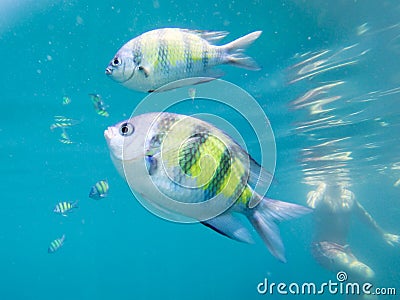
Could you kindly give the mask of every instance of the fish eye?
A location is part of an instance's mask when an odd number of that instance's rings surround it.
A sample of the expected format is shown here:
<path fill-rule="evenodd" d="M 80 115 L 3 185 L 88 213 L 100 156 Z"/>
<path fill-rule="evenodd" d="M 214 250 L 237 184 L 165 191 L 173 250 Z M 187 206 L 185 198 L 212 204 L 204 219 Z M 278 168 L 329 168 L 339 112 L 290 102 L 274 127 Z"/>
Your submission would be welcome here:
<path fill-rule="evenodd" d="M 123 136 L 129 136 L 133 134 L 135 129 L 133 125 L 131 123 L 125 122 L 120 126 L 119 133 Z"/>
<path fill-rule="evenodd" d="M 115 57 L 112 62 L 112 65 L 115 66 L 119 66 L 121 63 L 121 61 L 119 57 Z"/>

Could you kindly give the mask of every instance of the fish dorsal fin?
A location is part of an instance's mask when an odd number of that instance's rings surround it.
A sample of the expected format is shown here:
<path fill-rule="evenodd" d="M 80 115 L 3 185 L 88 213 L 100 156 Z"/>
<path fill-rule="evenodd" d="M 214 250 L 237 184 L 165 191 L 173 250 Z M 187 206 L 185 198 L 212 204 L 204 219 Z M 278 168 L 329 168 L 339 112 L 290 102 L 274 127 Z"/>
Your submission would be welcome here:
<path fill-rule="evenodd" d="M 151 177 L 156 171 L 158 166 L 157 159 L 153 156 L 146 156 L 145 158 L 146 166 L 148 173 Z"/>
<path fill-rule="evenodd" d="M 273 179 L 273 175 L 270 173 L 265 169 L 257 162 L 252 158 L 249 155 L 250 167 L 250 171 L 248 183 L 254 189 L 257 185 L 257 189 L 265 192 L 266 193 Z M 262 198 L 256 194 L 254 194 L 250 201 L 248 205 L 249 208 L 253 208 L 258 205 Z"/>
<path fill-rule="evenodd" d="M 225 31 L 215 31 L 199 30 L 183 29 L 184 32 L 195 34 L 206 40 L 210 43 L 213 44 L 221 40 L 229 34 L 229 32 Z"/>

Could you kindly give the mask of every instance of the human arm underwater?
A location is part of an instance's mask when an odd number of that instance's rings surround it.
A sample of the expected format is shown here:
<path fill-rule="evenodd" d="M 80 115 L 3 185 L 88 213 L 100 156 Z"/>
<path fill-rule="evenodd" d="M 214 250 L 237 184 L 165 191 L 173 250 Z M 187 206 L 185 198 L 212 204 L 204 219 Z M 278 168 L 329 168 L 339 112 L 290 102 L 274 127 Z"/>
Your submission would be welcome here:
<path fill-rule="evenodd" d="M 355 206 L 357 214 L 360 218 L 360 219 L 371 227 L 382 236 L 386 243 L 392 246 L 400 246 L 400 236 L 398 235 L 393 234 L 385 232 L 378 224 L 375 220 L 358 201 L 355 201 Z"/>

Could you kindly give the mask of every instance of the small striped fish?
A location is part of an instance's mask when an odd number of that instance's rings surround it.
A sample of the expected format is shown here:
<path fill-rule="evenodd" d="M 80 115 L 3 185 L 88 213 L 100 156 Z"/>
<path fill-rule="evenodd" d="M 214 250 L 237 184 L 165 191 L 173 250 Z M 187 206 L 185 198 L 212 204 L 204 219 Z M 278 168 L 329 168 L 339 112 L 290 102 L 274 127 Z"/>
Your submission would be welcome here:
<path fill-rule="evenodd" d="M 50 127 L 51 130 L 53 130 L 56 128 L 62 128 L 71 127 L 78 124 L 79 122 L 79 121 L 63 116 L 62 116 L 56 115 L 58 116 L 54 116 L 54 122 Z"/>
<path fill-rule="evenodd" d="M 65 128 L 60 128 L 62 129 L 62 133 L 61 133 L 59 141 L 64 144 L 72 144 L 74 143 L 70 138 Z"/>
<path fill-rule="evenodd" d="M 48 248 L 48 253 L 53 253 L 60 249 L 63 245 L 65 240 L 65 234 L 63 234 L 61 238 L 56 239 L 51 242 Z"/>
<path fill-rule="evenodd" d="M 253 59 L 243 54 L 244 50 L 261 35 L 262 31 L 256 31 L 222 46 L 212 44 L 227 36 L 228 32 L 220 31 L 215 32 L 172 28 L 164 28 L 147 32 L 129 41 L 118 51 L 106 69 L 106 75 L 128 88 L 139 91 L 151 92 L 157 89 L 159 91 L 176 88 L 185 85 L 201 83 L 223 75 L 220 71 L 212 70 L 212 67 L 223 64 L 229 64 L 252 70 L 259 70 L 260 68 Z M 174 81 L 188 78 L 192 79 L 183 83 L 175 83 L 164 88 L 159 88 Z"/>
<path fill-rule="evenodd" d="M 94 184 L 91 188 L 89 195 L 90 198 L 97 200 L 99 200 L 107 196 L 109 188 L 108 181 L 106 180 L 100 180 L 102 181 L 98 181 L 95 185 Z"/>
<path fill-rule="evenodd" d="M 78 208 L 78 200 L 74 202 L 66 202 L 66 201 L 58 203 L 53 210 L 54 213 L 60 214 L 63 216 L 67 216 L 67 214 L 73 210 L 73 209 Z"/>
<path fill-rule="evenodd" d="M 95 110 L 100 116 L 107 117 L 109 116 L 109 114 L 106 109 L 107 107 L 107 106 L 102 99 L 102 97 L 98 94 L 89 94 L 90 97 L 94 106 Z"/>
<path fill-rule="evenodd" d="M 270 199 L 259 195 L 254 189 L 255 184 L 269 185 L 273 177 L 251 158 L 248 153 L 226 134 L 211 124 L 195 118 L 171 113 L 150 113 L 137 116 L 108 128 L 104 133 L 114 165 L 128 183 L 131 189 L 143 197 L 159 211 L 169 210 L 175 213 L 184 212 L 221 234 L 241 242 L 252 242 L 251 234 L 240 220 L 234 217 L 236 212 L 245 215 L 261 237 L 272 254 L 280 260 L 285 262 L 284 249 L 276 223 L 309 213 L 310 209 L 299 205 Z M 203 219 L 198 213 L 202 207 L 206 207 L 205 212 L 212 210 L 216 207 L 222 206 L 223 210 L 212 216 Z M 158 199 L 165 197 L 173 200 L 164 206 Z M 183 203 L 184 210 L 180 211 L 174 210 L 176 203 Z M 189 206 L 194 208 L 187 210 L 188 204 L 194 204 Z M 203 206 L 197 204 L 207 203 Z"/>
<path fill-rule="evenodd" d="M 69 105 L 71 102 L 71 98 L 70 98 L 67 96 L 63 96 L 62 101 L 62 105 Z"/>

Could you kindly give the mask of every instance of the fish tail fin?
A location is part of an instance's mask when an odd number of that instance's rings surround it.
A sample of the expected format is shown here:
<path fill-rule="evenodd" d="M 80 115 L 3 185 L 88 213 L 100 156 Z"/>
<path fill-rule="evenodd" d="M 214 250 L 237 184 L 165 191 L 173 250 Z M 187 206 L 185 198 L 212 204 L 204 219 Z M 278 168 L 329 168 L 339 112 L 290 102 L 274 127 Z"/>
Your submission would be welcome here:
<path fill-rule="evenodd" d="M 249 220 L 258 233 L 273 256 L 282 262 L 286 262 L 284 245 L 281 239 L 278 224 L 279 222 L 299 217 L 312 211 L 310 208 L 295 204 L 267 198 L 263 198 L 257 206 L 253 208 L 248 216 Z"/>
<path fill-rule="evenodd" d="M 72 203 L 72 208 L 78 208 L 79 207 L 78 203 L 79 205 L 79 200 L 77 200 Z"/>
<path fill-rule="evenodd" d="M 248 47 L 261 35 L 262 31 L 255 31 L 237 39 L 221 47 L 224 47 L 227 54 L 226 59 L 226 63 L 238 66 L 239 67 L 251 70 L 260 70 L 260 67 L 251 57 L 247 56 L 243 53 L 247 47 Z"/>

